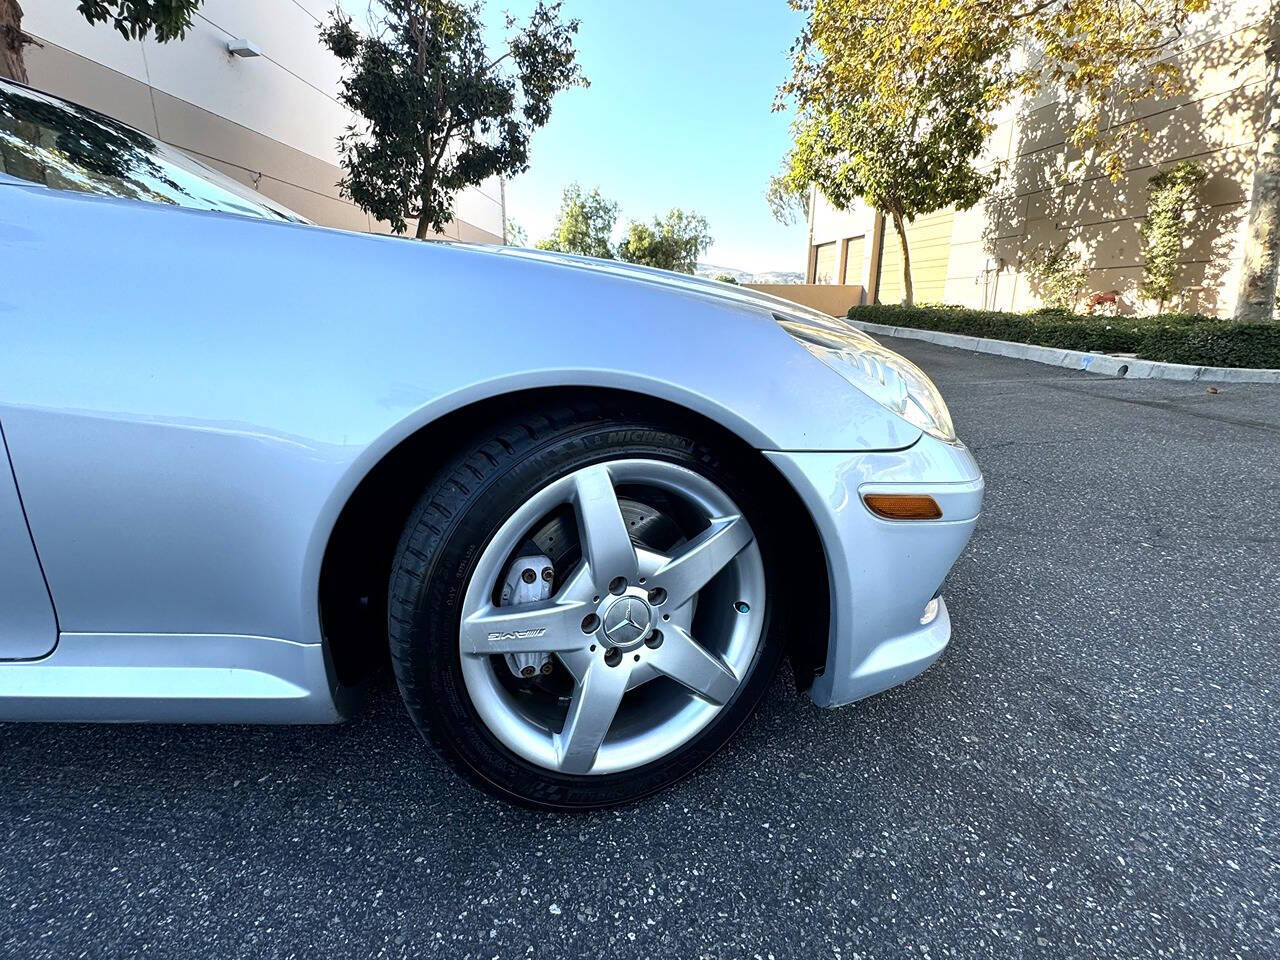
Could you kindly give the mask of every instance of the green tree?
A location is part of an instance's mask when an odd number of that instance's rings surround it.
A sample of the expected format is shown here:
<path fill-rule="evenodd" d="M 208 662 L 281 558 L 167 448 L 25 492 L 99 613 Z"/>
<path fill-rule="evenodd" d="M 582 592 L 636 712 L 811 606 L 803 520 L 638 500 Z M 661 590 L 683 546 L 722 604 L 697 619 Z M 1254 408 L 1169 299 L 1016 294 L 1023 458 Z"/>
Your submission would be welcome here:
<path fill-rule="evenodd" d="M 1148 180 L 1148 210 L 1142 225 L 1143 255 L 1143 281 L 1140 292 L 1145 297 L 1156 302 L 1158 313 L 1163 312 L 1167 302 L 1174 292 L 1177 272 L 1187 238 L 1187 231 L 1198 191 L 1208 177 L 1202 165 L 1194 161 L 1183 161 L 1154 175 Z"/>
<path fill-rule="evenodd" d="M 1121 177 L 1125 152 L 1147 132 L 1138 122 L 1108 126 L 1105 119 L 1140 101 L 1177 94 L 1185 87 L 1175 63 L 1165 55 L 1190 15 L 1207 9 L 1207 0 L 793 0 L 790 5 L 806 13 L 806 26 L 792 50 L 793 77 L 781 88 L 777 109 L 791 99 L 797 107 L 796 144 L 779 187 L 782 196 L 816 183 L 838 207 L 860 196 L 892 218 L 902 239 L 904 220 L 948 205 L 971 206 L 996 181 L 995 171 L 974 166 L 996 111 L 1018 93 L 1063 88 L 1073 102 L 1067 118 L 1067 140 L 1087 163 L 1097 159 L 1113 179 Z M 910 300 L 909 251 L 903 246 L 904 292 Z"/>
<path fill-rule="evenodd" d="M 892 220 L 901 249 L 903 303 L 913 303 L 913 288 L 907 224 L 916 217 L 953 205 L 964 210 L 978 202 L 996 181 L 997 172 L 980 170 L 975 162 L 992 127 L 981 105 L 996 79 L 984 66 L 985 54 L 960 60 L 932 62 L 915 71 L 903 71 L 892 95 L 899 106 L 909 107 L 905 113 L 888 110 L 874 83 L 838 83 L 841 71 L 799 71 L 787 89 L 796 99 L 799 112 L 794 125 L 795 144 L 788 158 L 788 168 L 776 191 L 800 194 L 812 183 L 840 210 L 861 198 Z M 829 59 L 853 55 L 839 40 Z"/>
<path fill-rule="evenodd" d="M 714 276 L 714 280 L 735 285 L 739 285 L 739 281 L 732 275 L 722 273 Z"/>
<path fill-rule="evenodd" d="M 579 184 L 573 183 L 564 189 L 557 224 L 551 236 L 536 244 L 539 249 L 613 260 L 612 235 L 618 216 L 618 205 L 602 196 L 597 187 L 585 193 Z"/>
<path fill-rule="evenodd" d="M 1188 18 L 1209 8 L 1208 0 L 877 0 L 790 0 L 792 6 L 807 13 L 807 25 L 792 50 L 794 83 L 822 78 L 847 88 L 869 91 L 884 111 L 901 121 L 914 113 L 916 96 L 902 80 L 927 73 L 930 67 L 972 62 L 991 77 L 980 107 L 988 111 L 1005 104 L 1015 93 L 1062 89 L 1072 101 L 1065 121 L 1068 142 L 1083 154 L 1096 154 L 1114 180 L 1123 173 L 1123 153 L 1147 132 L 1141 123 L 1107 124 L 1107 117 L 1126 114 L 1126 106 L 1183 92 L 1186 84 L 1177 65 L 1166 54 L 1182 37 Z M 1025 56 L 1009 55 L 1018 48 Z"/>
<path fill-rule="evenodd" d="M 92 24 L 108 22 L 127 39 L 140 39 L 151 34 L 161 43 L 184 37 L 193 16 L 204 0 L 80 0 L 77 10 Z M 35 41 L 21 29 L 23 12 L 18 0 L 0 0 L 0 76 L 27 83 L 23 47 Z"/>
<path fill-rule="evenodd" d="M 706 219 L 694 212 L 673 208 L 662 218 L 655 217 L 650 225 L 632 221 L 626 235 L 618 249 L 619 260 L 692 275 L 696 268 L 698 257 L 710 247 L 712 240 Z"/>
<path fill-rule="evenodd" d="M 452 217 L 456 193 L 493 175 L 511 176 L 527 169 L 530 135 L 550 120 L 552 99 L 562 90 L 587 83 L 577 63 L 573 40 L 579 21 L 561 21 L 559 3 L 539 3 L 523 28 L 508 16 L 505 50 L 494 57 L 486 47 L 482 22 L 483 0 L 383 0 L 370 10 L 374 28 L 367 35 L 355 29 L 350 18 L 337 10 L 322 30 L 320 39 L 348 69 L 339 87 L 339 101 L 361 118 L 338 141 L 345 176 L 339 184 L 344 194 L 377 219 L 388 221 L 397 234 L 407 230 L 407 218 L 416 219 L 416 237 L 425 238 L 430 230 L 440 231 Z"/>

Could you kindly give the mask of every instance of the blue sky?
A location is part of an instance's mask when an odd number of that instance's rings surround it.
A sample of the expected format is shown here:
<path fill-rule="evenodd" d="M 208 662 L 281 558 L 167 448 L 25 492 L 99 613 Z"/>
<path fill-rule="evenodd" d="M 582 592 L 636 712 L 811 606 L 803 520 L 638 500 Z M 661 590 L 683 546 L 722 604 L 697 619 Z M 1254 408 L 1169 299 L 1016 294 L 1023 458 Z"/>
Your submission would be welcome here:
<path fill-rule="evenodd" d="M 706 215 L 715 241 L 704 261 L 751 271 L 803 269 L 806 226 L 783 227 L 772 220 L 762 194 L 789 144 L 787 115 L 769 111 L 777 85 L 787 76 L 786 51 L 801 27 L 801 17 L 782 0 L 564 0 L 564 15 L 582 21 L 576 45 L 591 87 L 562 93 L 554 103 L 551 121 L 533 137 L 530 171 L 508 182 L 507 214 L 524 227 L 533 243 L 550 233 L 564 186 L 575 179 L 588 189 L 594 186 L 621 205 L 619 232 L 629 219 L 646 220 L 676 205 Z M 533 0 L 489 0 L 487 13 L 497 45 L 505 9 L 522 19 L 534 5 Z"/>

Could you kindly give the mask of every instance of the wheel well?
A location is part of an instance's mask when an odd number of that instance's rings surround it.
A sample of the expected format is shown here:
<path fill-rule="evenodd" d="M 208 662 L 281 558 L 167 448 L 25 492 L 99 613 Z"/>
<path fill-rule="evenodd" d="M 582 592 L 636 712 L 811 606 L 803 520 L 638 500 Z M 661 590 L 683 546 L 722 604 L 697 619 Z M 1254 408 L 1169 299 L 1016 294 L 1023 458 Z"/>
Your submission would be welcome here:
<path fill-rule="evenodd" d="M 653 416 L 714 439 L 759 462 L 761 482 L 768 484 L 779 508 L 771 519 L 786 538 L 785 588 L 789 596 L 805 601 L 786 604 L 789 652 L 799 688 L 806 689 L 825 664 L 828 643 L 830 594 L 825 556 L 814 523 L 796 493 L 768 459 L 721 425 L 685 407 L 627 391 L 596 388 L 548 388 L 516 392 L 483 400 L 450 412 L 404 439 L 367 474 L 346 503 L 329 538 L 320 572 L 319 603 L 322 631 L 340 684 L 353 686 L 386 661 L 388 654 L 386 614 L 387 590 L 395 550 L 408 516 L 432 475 L 471 439 L 502 418 L 536 408 L 591 400 L 635 414 Z M 812 596 L 814 584 L 822 585 L 820 600 Z"/>

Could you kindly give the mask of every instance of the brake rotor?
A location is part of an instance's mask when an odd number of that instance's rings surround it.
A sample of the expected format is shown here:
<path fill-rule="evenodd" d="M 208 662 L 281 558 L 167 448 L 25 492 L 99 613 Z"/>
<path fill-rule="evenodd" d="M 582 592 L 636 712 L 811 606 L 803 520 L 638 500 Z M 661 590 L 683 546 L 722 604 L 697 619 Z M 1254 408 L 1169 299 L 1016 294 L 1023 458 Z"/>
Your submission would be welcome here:
<path fill-rule="evenodd" d="M 619 506 L 631 539 L 653 550 L 668 550 L 685 539 L 684 534 L 674 519 L 654 506 L 633 499 L 619 498 Z M 531 537 L 539 553 L 550 559 L 556 571 L 556 584 L 560 583 L 581 554 L 581 550 L 576 521 L 570 509 L 554 513 Z"/>

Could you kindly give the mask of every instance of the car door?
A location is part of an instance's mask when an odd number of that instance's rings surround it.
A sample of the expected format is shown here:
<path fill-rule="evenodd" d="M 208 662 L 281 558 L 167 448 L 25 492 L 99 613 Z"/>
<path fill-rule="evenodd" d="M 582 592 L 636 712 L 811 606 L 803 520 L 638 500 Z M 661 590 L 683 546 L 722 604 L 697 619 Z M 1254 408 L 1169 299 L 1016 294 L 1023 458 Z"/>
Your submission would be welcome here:
<path fill-rule="evenodd" d="M 51 599 L 31 538 L 6 446 L 0 428 L 0 661 L 37 658 L 52 651 L 57 639 L 57 626 Z"/>
<path fill-rule="evenodd" d="M 194 159 L 114 119 L 0 77 L 0 265 L 13 249 L 26 253 L 41 242 L 39 214 L 24 222 L 24 205 L 4 193 L 36 190 L 52 198 L 69 191 L 132 201 L 145 201 L 275 220 L 305 222 L 300 217 Z M 57 645 L 58 627 L 50 594 L 19 493 L 21 477 L 16 477 L 0 420 L 0 662 L 42 657 Z M 55 325 L 59 318 L 13 310 L 12 283 L 0 291 L 0 322 Z M 0 417 L 6 407 L 23 408 L 30 401 L 10 377 L 0 376 Z M 0 339 L 0 375 L 24 360 L 3 350 L 12 348 L 7 327 Z M 9 414 L 14 450 L 20 447 L 18 413 Z M 48 493 L 36 483 L 28 492 L 32 505 L 37 493 Z M 57 249 L 41 250 L 52 266 Z M 0 278 L 8 282 L 8 274 L 0 266 Z"/>

